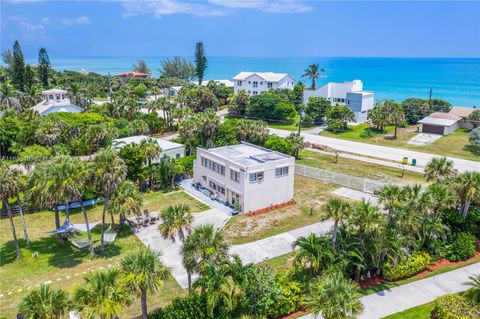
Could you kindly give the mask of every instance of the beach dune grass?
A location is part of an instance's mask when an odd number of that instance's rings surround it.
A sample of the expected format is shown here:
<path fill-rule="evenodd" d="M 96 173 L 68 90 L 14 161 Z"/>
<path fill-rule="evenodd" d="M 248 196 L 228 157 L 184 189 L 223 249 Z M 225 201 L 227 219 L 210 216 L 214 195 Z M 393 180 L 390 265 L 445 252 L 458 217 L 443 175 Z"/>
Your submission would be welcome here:
<path fill-rule="evenodd" d="M 59 243 L 56 236 L 45 233 L 55 228 L 53 211 L 43 211 L 35 213 L 24 215 L 31 243 L 30 249 L 25 247 L 19 216 L 13 217 L 20 243 L 22 257 L 16 260 L 14 244 L 12 238 L 8 219 L 0 219 L 0 294 L 4 294 L 0 301 L 1 315 L 12 319 L 17 312 L 18 304 L 27 291 L 39 284 L 51 281 L 54 286 L 63 288 L 70 292 L 76 284 L 81 284 L 86 273 L 92 270 L 99 270 L 117 266 L 122 255 L 135 250 L 143 245 L 129 228 L 125 226 L 118 234 L 115 243 L 107 246 L 105 250 L 92 258 L 87 249 L 80 250 L 72 246 L 69 242 Z M 208 206 L 195 200 L 181 190 L 168 193 L 152 192 L 143 194 L 144 201 L 143 208 L 151 211 L 159 211 L 170 205 L 183 204 L 189 205 L 194 212 L 206 210 Z M 181 295 L 186 292 L 171 277 L 157 295 L 148 299 L 150 308 L 157 307 L 170 301 L 172 296 Z M 88 208 L 89 222 L 100 221 L 103 207 L 98 205 Z M 136 300 L 134 304 L 122 312 L 133 317 L 140 313 L 140 302 Z M 75 209 L 71 211 L 70 219 L 72 223 L 84 223 L 81 210 Z M 92 236 L 96 249 L 100 241 L 100 227 L 96 226 L 92 231 Z M 86 238 L 86 234 L 78 233 L 77 239 Z M 61 219 L 62 223 L 64 219 L 63 213 Z M 111 222 L 109 217 L 106 222 Z"/>

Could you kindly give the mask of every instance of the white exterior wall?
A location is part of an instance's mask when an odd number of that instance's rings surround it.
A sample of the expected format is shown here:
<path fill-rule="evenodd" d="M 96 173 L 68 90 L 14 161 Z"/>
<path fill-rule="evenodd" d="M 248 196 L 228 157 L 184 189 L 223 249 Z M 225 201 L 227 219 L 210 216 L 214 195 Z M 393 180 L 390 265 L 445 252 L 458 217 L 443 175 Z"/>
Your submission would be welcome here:
<path fill-rule="evenodd" d="M 159 159 L 158 159 L 153 162 L 157 163 L 160 162 L 162 158 L 167 157 L 174 159 L 180 158 L 185 156 L 185 147 L 183 146 L 180 147 L 166 150 L 161 152 Z"/>
<path fill-rule="evenodd" d="M 455 130 L 459 128 L 459 121 L 456 122 L 456 123 L 450 126 L 448 126 L 444 127 L 444 135 L 447 135 L 452 133 L 456 131 Z"/>
<path fill-rule="evenodd" d="M 233 80 L 234 84 L 234 94 L 236 94 L 240 91 L 245 91 L 251 96 L 255 95 L 270 89 L 275 89 L 279 88 L 284 89 L 293 89 L 294 85 L 294 80 L 289 76 L 284 77 L 284 78 L 277 82 L 267 81 L 261 77 L 255 74 L 251 75 L 244 80 Z M 254 82 L 256 82 L 258 86 L 254 87 Z M 268 83 L 271 83 L 271 87 L 269 87 Z M 257 92 L 256 94 L 253 92 Z"/>
<path fill-rule="evenodd" d="M 368 111 L 374 108 L 374 93 L 356 92 L 346 92 L 346 105 L 354 112 L 355 116 L 355 122 L 360 123 L 367 121 L 368 117 Z"/>
<path fill-rule="evenodd" d="M 246 212 L 253 211 L 274 205 L 290 201 L 293 197 L 294 183 L 295 158 L 287 158 L 272 162 L 261 163 L 247 168 L 241 166 L 235 163 L 213 154 L 204 149 L 197 148 L 197 157 L 194 163 L 194 181 L 200 183 L 203 187 L 207 188 L 228 203 L 232 205 L 232 192 L 238 194 L 242 212 Z M 225 166 L 225 175 L 211 169 L 202 165 L 201 157 L 208 159 Z M 249 174 L 253 172 L 264 172 L 264 177 L 262 181 L 250 182 Z M 275 168 L 289 166 L 289 171 L 288 175 L 277 177 L 275 175 Z M 210 187 L 210 181 L 225 188 L 225 194 Z M 231 171 L 233 170 L 240 173 L 239 181 L 231 180 Z"/>

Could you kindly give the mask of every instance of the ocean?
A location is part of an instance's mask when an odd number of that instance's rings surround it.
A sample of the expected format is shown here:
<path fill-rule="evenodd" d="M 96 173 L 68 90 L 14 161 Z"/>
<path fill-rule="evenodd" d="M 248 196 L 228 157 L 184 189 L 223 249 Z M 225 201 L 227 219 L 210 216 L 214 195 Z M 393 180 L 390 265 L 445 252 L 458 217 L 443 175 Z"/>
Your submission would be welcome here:
<path fill-rule="evenodd" d="M 299 82 L 304 70 L 309 64 L 316 63 L 325 70 L 325 77 L 318 80 L 318 85 L 330 82 L 340 82 L 358 79 L 362 80 L 364 84 L 364 90 L 374 91 L 376 100 L 392 99 L 398 101 L 411 97 L 428 98 L 430 89 L 432 89 L 432 98 L 444 99 L 457 106 L 480 106 L 480 58 L 368 58 L 288 57 L 208 57 L 208 67 L 206 73 L 206 79 L 230 79 L 241 71 L 274 72 L 289 73 Z M 83 67 L 86 71 L 112 75 L 131 70 L 132 65 L 137 59 L 133 57 L 99 57 L 61 58 L 51 57 L 52 66 L 57 70 L 69 70 L 80 71 Z M 154 76 L 158 76 L 162 61 L 165 57 L 146 57 L 145 59 Z M 35 59 L 26 59 L 30 63 L 36 63 Z"/>

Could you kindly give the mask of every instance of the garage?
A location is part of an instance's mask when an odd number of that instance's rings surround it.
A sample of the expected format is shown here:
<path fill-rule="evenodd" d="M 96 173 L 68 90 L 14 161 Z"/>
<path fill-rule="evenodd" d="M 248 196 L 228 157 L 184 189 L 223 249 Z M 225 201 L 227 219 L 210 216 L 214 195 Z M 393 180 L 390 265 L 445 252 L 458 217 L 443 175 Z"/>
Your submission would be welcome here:
<path fill-rule="evenodd" d="M 422 133 L 427 133 L 443 135 L 444 133 L 444 126 L 436 126 L 432 125 L 424 124 L 422 128 Z"/>

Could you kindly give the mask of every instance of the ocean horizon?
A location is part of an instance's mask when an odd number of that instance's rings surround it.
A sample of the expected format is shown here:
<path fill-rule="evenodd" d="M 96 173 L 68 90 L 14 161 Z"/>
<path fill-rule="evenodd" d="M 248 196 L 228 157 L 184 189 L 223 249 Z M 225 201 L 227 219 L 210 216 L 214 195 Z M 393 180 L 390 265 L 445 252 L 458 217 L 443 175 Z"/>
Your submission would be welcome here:
<path fill-rule="evenodd" d="M 480 58 L 420 58 L 378 57 L 226 57 L 210 56 L 208 60 L 208 67 L 206 71 L 205 80 L 231 79 L 240 71 L 275 72 L 288 73 L 294 77 L 297 82 L 303 80 L 301 76 L 304 70 L 309 64 L 316 63 L 325 70 L 325 76 L 317 81 L 319 87 L 328 82 L 340 82 L 358 79 L 363 80 L 364 90 L 374 91 L 376 100 L 392 99 L 396 101 L 400 101 L 411 97 L 428 99 L 430 88 L 432 92 L 432 97 L 449 101 L 452 105 L 472 107 L 480 105 Z M 137 57 L 72 57 L 64 58 L 50 57 L 53 69 L 60 71 L 66 70 L 79 71 L 83 69 L 88 72 L 113 75 L 130 70 Z M 160 73 L 161 61 L 170 57 L 156 56 L 144 57 L 154 77 L 158 77 Z M 26 58 L 27 63 L 37 63 L 36 58 Z"/>

